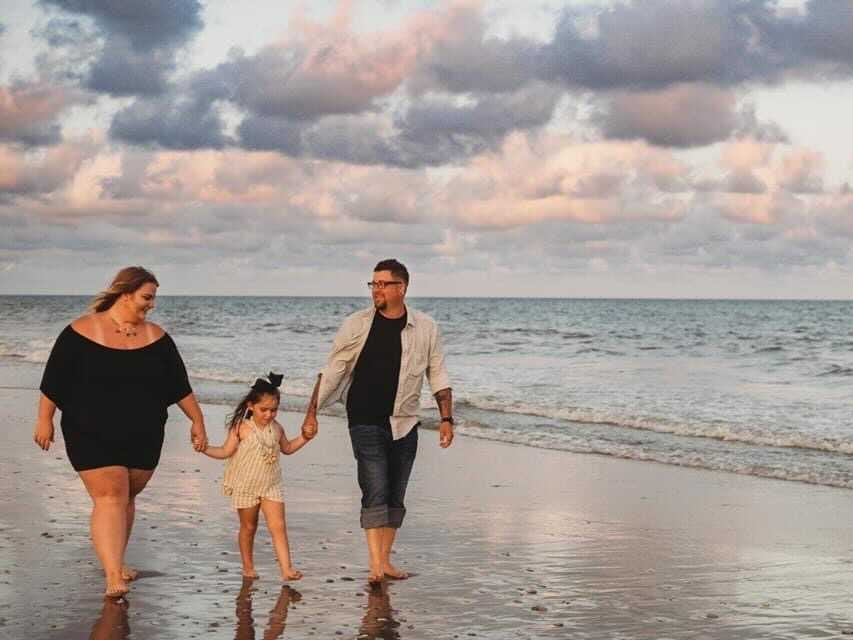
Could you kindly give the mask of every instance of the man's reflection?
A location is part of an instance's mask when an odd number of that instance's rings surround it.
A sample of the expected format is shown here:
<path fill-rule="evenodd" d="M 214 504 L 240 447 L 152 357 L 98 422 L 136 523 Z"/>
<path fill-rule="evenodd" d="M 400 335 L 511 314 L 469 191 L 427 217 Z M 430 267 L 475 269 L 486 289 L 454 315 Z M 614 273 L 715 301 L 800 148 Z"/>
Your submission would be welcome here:
<path fill-rule="evenodd" d="M 237 597 L 236 604 L 237 626 L 235 640 L 252 640 L 256 639 L 253 612 L 252 596 L 256 590 L 253 586 L 254 580 L 244 579 L 241 589 Z M 282 636 L 285 628 L 289 604 L 301 600 L 301 594 L 288 586 L 283 586 L 274 607 L 270 612 L 267 627 L 262 636 L 264 640 L 273 640 Z"/>
<path fill-rule="evenodd" d="M 124 599 L 104 598 L 104 602 L 102 610 L 92 629 L 90 636 L 90 640 L 126 640 L 130 634 L 130 628 L 128 620 L 128 602 Z"/>
<path fill-rule="evenodd" d="M 398 631 L 400 623 L 394 620 L 388 590 L 387 582 L 383 582 L 376 585 L 372 585 L 368 593 L 368 601 L 366 614 L 363 618 L 358 638 L 365 639 L 399 640 L 401 637 Z"/>

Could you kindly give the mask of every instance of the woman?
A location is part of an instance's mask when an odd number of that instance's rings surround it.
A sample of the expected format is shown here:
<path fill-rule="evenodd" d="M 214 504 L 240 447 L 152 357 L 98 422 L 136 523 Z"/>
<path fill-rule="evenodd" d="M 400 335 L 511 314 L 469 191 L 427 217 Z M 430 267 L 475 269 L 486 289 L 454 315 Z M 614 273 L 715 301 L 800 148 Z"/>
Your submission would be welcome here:
<path fill-rule="evenodd" d="M 158 283 L 154 275 L 142 267 L 127 267 L 118 272 L 109 288 L 94 300 L 90 313 L 73 321 L 57 338 L 44 371 L 34 441 L 46 452 L 54 438 L 53 416 L 57 407 L 62 413 L 61 426 L 69 459 L 94 502 L 91 518 L 91 538 L 105 573 L 107 597 L 121 598 L 128 590 L 127 583 L 137 575 L 122 562 L 133 524 L 136 496 L 146 487 L 160 458 L 168 406 L 175 402 L 192 422 L 191 441 L 198 452 L 208 445 L 202 413 L 190 387 L 183 361 L 171 337 L 158 325 L 146 321 L 146 314 L 154 308 Z"/>

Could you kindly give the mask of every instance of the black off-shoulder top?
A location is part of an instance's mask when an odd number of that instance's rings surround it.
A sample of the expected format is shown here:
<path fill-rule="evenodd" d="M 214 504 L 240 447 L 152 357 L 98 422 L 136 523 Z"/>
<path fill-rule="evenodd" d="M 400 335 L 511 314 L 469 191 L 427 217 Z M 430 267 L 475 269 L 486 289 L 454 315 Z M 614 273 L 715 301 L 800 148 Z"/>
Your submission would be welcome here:
<path fill-rule="evenodd" d="M 159 459 L 168 407 L 192 393 L 185 366 L 173 340 L 167 333 L 153 343 L 139 349 L 117 349 L 102 345 L 78 333 L 69 325 L 61 333 L 54 344 L 39 389 L 62 410 L 61 424 L 68 454 L 74 468 L 80 470 L 114 465 L 153 470 Z"/>

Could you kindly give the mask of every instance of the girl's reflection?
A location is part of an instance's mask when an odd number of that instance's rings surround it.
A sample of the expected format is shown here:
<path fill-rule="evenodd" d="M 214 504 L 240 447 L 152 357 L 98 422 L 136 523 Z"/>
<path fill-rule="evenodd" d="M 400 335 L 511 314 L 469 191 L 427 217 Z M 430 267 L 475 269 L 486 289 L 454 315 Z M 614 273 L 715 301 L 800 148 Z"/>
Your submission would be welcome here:
<path fill-rule="evenodd" d="M 237 598 L 236 603 L 237 626 L 234 640 L 254 640 L 256 636 L 252 609 L 253 605 L 252 598 L 255 590 L 253 586 L 254 581 L 250 579 L 245 579 Z M 285 628 L 289 604 L 301 600 L 301 594 L 289 586 L 283 586 L 274 607 L 270 612 L 267 628 L 262 636 L 264 640 L 273 640 L 282 636 Z"/>

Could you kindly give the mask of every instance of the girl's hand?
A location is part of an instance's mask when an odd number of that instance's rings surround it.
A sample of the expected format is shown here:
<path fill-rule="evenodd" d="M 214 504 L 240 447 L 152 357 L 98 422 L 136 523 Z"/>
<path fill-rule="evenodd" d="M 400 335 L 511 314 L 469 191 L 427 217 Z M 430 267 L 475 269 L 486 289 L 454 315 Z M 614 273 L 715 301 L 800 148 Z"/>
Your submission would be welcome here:
<path fill-rule="evenodd" d="M 204 452 L 208 445 L 208 444 L 205 426 L 203 422 L 193 422 L 190 431 L 192 445 L 195 451 L 200 452 Z"/>
<path fill-rule="evenodd" d="M 54 426 L 52 420 L 40 420 L 35 425 L 33 440 L 42 450 L 47 451 L 49 450 L 51 442 L 54 442 Z"/>
<path fill-rule="evenodd" d="M 316 418 L 306 417 L 303 423 L 301 430 L 302 435 L 306 440 L 310 440 L 317 434 L 318 428 L 318 424 Z"/>

